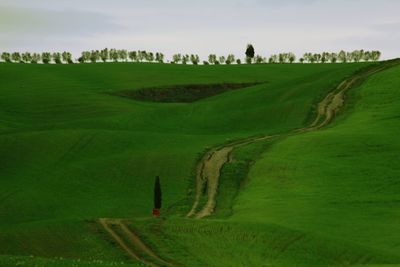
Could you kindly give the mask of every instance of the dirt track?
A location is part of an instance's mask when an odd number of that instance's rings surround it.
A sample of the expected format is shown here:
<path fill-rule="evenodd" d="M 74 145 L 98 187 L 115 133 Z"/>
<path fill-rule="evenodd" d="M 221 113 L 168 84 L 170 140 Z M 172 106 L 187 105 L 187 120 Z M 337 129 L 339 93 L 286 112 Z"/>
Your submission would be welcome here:
<path fill-rule="evenodd" d="M 126 224 L 122 219 L 110 219 L 102 218 L 98 221 L 107 232 L 126 253 L 134 260 L 139 261 L 147 265 L 156 267 L 157 266 L 174 266 L 173 264 L 168 262 L 164 260 L 160 257 L 139 238 Z M 117 228 L 122 231 L 123 235 L 120 234 L 112 228 Z M 142 257 L 146 254 L 146 258 Z"/>
<path fill-rule="evenodd" d="M 320 102 L 318 104 L 316 118 L 309 126 L 291 131 L 277 136 L 266 136 L 255 138 L 250 138 L 238 141 L 216 148 L 209 150 L 197 165 L 196 184 L 196 193 L 193 205 L 186 217 L 194 217 L 198 219 L 209 216 L 214 212 L 216 205 L 216 198 L 221 171 L 225 163 L 229 162 L 232 151 L 241 146 L 254 143 L 275 137 L 283 137 L 295 134 L 299 134 L 318 130 L 330 124 L 344 105 L 347 91 L 355 87 L 367 78 L 372 75 L 379 72 L 399 64 L 399 60 L 381 62 L 380 64 L 362 71 L 343 81 Z M 200 200 L 202 195 L 205 190 L 207 191 L 207 201 L 202 208 L 198 211 Z"/>

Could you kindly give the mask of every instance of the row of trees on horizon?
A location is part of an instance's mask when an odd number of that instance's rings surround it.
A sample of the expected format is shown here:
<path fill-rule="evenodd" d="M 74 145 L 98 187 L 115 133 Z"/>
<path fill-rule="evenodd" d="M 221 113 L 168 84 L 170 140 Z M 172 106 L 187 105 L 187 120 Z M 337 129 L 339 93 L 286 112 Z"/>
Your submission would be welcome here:
<path fill-rule="evenodd" d="M 1 60 L 10 63 L 30 63 L 35 64 L 39 63 L 48 64 L 52 63 L 59 64 L 87 63 L 108 62 L 136 62 L 161 63 L 165 63 L 165 54 L 158 52 L 134 51 L 111 49 L 105 49 L 101 50 L 83 51 L 78 59 L 74 60 L 70 52 L 55 52 L 31 53 L 27 52 L 23 53 L 16 52 L 12 53 L 5 52 L 1 53 Z M 246 50 L 246 56 L 243 62 L 249 64 L 280 63 L 280 64 L 297 62 L 302 63 L 340 63 L 368 61 L 378 61 L 381 56 L 381 51 L 372 51 L 356 50 L 351 52 L 341 51 L 337 53 L 333 52 L 313 53 L 306 53 L 298 59 L 294 53 L 282 53 L 271 55 L 269 58 L 254 54 L 254 47 L 250 44 Z M 207 60 L 202 61 L 203 65 L 238 64 L 242 64 L 242 60 L 236 57 L 232 54 L 225 56 L 218 56 L 215 54 L 210 54 Z M 182 54 L 178 53 L 173 55 L 171 60 L 166 63 L 177 64 L 190 64 L 197 65 L 201 63 L 199 55 L 195 54 Z"/>

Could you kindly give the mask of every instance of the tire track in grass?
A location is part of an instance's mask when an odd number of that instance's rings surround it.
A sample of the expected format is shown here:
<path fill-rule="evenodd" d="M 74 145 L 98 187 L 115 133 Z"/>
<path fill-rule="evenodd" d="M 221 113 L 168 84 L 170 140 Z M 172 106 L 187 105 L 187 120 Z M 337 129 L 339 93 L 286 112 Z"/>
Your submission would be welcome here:
<path fill-rule="evenodd" d="M 163 259 L 159 256 L 148 246 L 142 241 L 138 235 L 127 226 L 126 222 L 122 219 L 112 219 L 102 218 L 98 220 L 101 225 L 117 244 L 134 260 L 139 261 L 149 266 L 175 266 L 175 265 Z M 117 231 L 112 228 L 117 227 L 120 231 Z M 143 257 L 144 254 L 147 257 Z"/>
<path fill-rule="evenodd" d="M 65 164 L 65 162 L 71 162 L 75 157 L 79 156 L 79 153 L 83 151 L 91 144 L 98 134 L 96 133 L 85 133 L 80 136 L 77 141 L 74 142 L 60 157 L 57 161 L 56 164 L 57 165 Z"/>
<path fill-rule="evenodd" d="M 99 218 L 99 222 L 106 231 L 117 243 L 132 259 L 139 261 L 141 261 L 140 257 L 132 250 L 128 246 L 122 238 L 111 228 L 110 224 L 111 224 L 109 220 L 107 219 L 102 219 L 104 218 L 100 219 Z"/>
<path fill-rule="evenodd" d="M 262 137 L 255 137 L 234 142 L 231 145 L 223 146 L 207 152 L 198 165 L 196 176 L 196 191 L 195 200 L 190 211 L 187 215 L 187 217 L 195 216 L 197 218 L 202 218 L 211 215 L 214 211 L 216 204 L 215 197 L 216 199 L 219 177 L 220 177 L 223 166 L 231 160 L 231 152 L 238 147 L 252 143 L 273 138 L 277 136 L 266 136 Z M 198 212 L 197 211 L 204 188 L 207 192 L 207 201 L 202 210 Z"/>
<path fill-rule="evenodd" d="M 254 137 L 241 140 L 212 149 L 206 153 L 197 165 L 196 180 L 196 194 L 191 209 L 187 214 L 187 217 L 193 217 L 199 219 L 212 215 L 217 204 L 215 199 L 217 194 L 219 179 L 223 166 L 230 161 L 230 154 L 238 147 L 262 141 L 276 137 L 284 137 L 318 130 L 330 124 L 338 113 L 344 106 L 347 91 L 358 86 L 365 80 L 372 75 L 400 64 L 400 59 L 396 59 L 379 63 L 358 72 L 343 81 L 321 101 L 318 103 L 316 119 L 308 126 L 303 128 L 297 129 L 278 135 L 272 136 Z M 201 197 L 205 188 L 207 192 L 207 200 L 203 207 L 198 211 Z"/>

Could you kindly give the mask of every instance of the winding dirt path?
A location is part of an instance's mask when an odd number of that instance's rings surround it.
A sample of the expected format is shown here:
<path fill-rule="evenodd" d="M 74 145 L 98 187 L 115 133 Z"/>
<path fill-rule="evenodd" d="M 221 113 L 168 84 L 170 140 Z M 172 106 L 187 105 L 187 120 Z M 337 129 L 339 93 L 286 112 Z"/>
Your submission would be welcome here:
<path fill-rule="evenodd" d="M 318 130 L 330 124 L 344 105 L 347 91 L 357 86 L 367 78 L 374 74 L 400 64 L 400 60 L 393 60 L 380 63 L 365 70 L 363 70 L 342 82 L 319 103 L 317 107 L 317 114 L 316 118 L 309 126 L 278 135 L 272 136 L 254 137 L 241 140 L 222 146 L 212 149 L 206 153 L 197 165 L 196 180 L 196 192 L 194 201 L 190 211 L 186 217 L 193 217 L 198 219 L 212 215 L 216 206 L 216 197 L 218 188 L 219 180 L 223 166 L 231 160 L 230 154 L 238 147 L 258 142 L 276 137 L 283 137 L 296 134 Z M 206 190 L 207 192 L 207 201 L 199 211 L 199 207 L 202 194 Z"/>
<path fill-rule="evenodd" d="M 309 126 L 273 136 L 267 135 L 259 137 L 252 137 L 235 141 L 228 144 L 213 148 L 206 152 L 200 161 L 197 166 L 196 179 L 196 193 L 192 207 L 187 216 L 200 219 L 212 215 L 217 204 L 216 199 L 220 175 L 224 165 L 232 160 L 231 154 L 238 147 L 278 137 L 285 137 L 321 129 L 331 123 L 337 114 L 345 104 L 346 92 L 358 85 L 370 76 L 376 73 L 400 64 L 400 59 L 383 62 L 360 72 L 345 80 L 340 84 L 319 103 L 317 109 L 317 115 L 315 119 Z M 100 224 L 117 244 L 134 260 L 139 261 L 150 266 L 175 266 L 177 265 L 163 259 L 141 240 L 140 237 L 131 230 L 123 219 L 109 219 L 103 218 L 98 220 Z M 200 207 L 201 198 L 205 189 L 207 193 L 207 200 L 205 204 Z"/>
<path fill-rule="evenodd" d="M 195 216 L 195 218 L 202 218 L 211 215 L 214 211 L 216 204 L 215 200 L 217 193 L 219 179 L 223 166 L 231 160 L 231 152 L 238 147 L 252 143 L 272 138 L 277 136 L 265 136 L 261 137 L 256 137 L 240 140 L 225 146 L 207 152 L 197 166 L 196 183 L 196 191 L 195 200 L 190 211 L 187 215 L 187 217 Z M 205 189 L 207 192 L 207 202 L 199 212 L 196 212 L 199 205 L 201 196 Z"/>
<path fill-rule="evenodd" d="M 159 266 L 174 266 L 174 264 L 166 261 L 159 256 L 149 247 L 141 240 L 139 236 L 130 229 L 122 219 L 112 219 L 102 218 L 98 221 L 107 232 L 126 253 L 134 260 L 139 261 L 147 265 L 156 267 Z M 123 235 L 113 229 L 113 228 L 117 228 L 121 231 Z M 141 255 L 147 255 L 146 259 Z"/>

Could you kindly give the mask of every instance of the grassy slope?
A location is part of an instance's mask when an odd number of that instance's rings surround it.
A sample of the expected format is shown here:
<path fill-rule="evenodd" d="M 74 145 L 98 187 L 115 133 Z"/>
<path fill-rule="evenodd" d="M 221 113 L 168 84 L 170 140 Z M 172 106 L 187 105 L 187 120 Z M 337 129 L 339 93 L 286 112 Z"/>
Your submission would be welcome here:
<path fill-rule="evenodd" d="M 329 238 L 312 233 L 300 231 L 274 224 L 243 221 L 239 222 L 223 220 L 195 220 L 171 218 L 161 223 L 154 220 L 134 221 L 133 225 L 138 228 L 143 237 L 157 252 L 165 258 L 182 264 L 186 266 L 268 266 L 286 267 L 297 266 L 345 266 L 364 265 L 368 263 L 375 263 L 384 264 L 400 261 L 399 256 L 393 255 L 338 238 Z"/>
<path fill-rule="evenodd" d="M 399 259 L 392 259 L 393 255 L 400 255 L 400 246 L 398 242 L 400 238 L 400 201 L 398 195 L 400 191 L 400 168 L 398 167 L 400 146 L 398 137 L 400 133 L 400 96 L 398 90 L 400 86 L 400 66 L 371 77 L 361 88 L 352 92 L 352 102 L 347 107 L 348 114 L 337 120 L 335 124 L 321 131 L 289 137 L 271 146 L 253 167 L 249 175 L 248 183 L 241 192 L 234 207 L 234 214 L 231 219 L 237 222 L 258 222 L 264 224 L 274 224 L 291 229 L 317 235 L 327 240 L 336 239 L 360 245 L 370 250 L 370 260 L 380 263 L 376 258 L 376 254 L 384 253 L 388 256 L 381 261 L 400 263 Z M 354 251 L 349 249 L 346 253 L 350 254 Z"/>
<path fill-rule="evenodd" d="M 81 221 L 85 218 L 147 216 L 152 206 L 152 185 L 154 175 L 161 175 L 164 185 L 165 206 L 180 200 L 186 193 L 187 184 L 198 154 L 208 146 L 223 142 L 228 138 L 236 138 L 263 133 L 274 133 L 302 126 L 307 116 L 314 99 L 360 66 L 356 64 L 338 65 L 190 66 L 139 64 L 123 64 L 113 64 L 46 66 L 42 65 L 0 64 L 0 155 L 1 159 L 0 202 L 0 252 L 9 254 L 66 255 L 76 258 L 81 252 L 84 259 L 99 255 L 97 250 L 104 250 L 106 245 L 92 237 L 82 238 L 88 231 Z M 231 92 L 190 104 L 162 104 L 138 102 L 106 94 L 115 91 L 133 88 L 180 84 L 234 82 L 260 82 L 268 83 L 248 89 Z M 79 243 L 66 252 L 62 242 L 69 244 L 68 238 Z M 118 257 L 117 253 L 98 256 L 109 260 Z M 49 239 L 38 238 L 48 231 Z M 50 250 L 51 242 L 57 243 L 56 249 Z M 84 250 L 89 244 L 94 250 Z M 36 240 L 33 247 L 29 240 Z M 54 225 L 63 225 L 54 230 Z"/>
<path fill-rule="evenodd" d="M 323 130 L 241 148 L 234 153 L 235 161 L 224 167 L 218 199 L 217 213 L 214 219 L 198 221 L 176 218 L 171 218 L 160 223 L 153 220 L 135 221 L 133 225 L 139 228 L 145 239 L 157 249 L 159 254 L 190 266 L 380 266 L 400 266 L 398 194 L 400 188 L 398 182 L 399 172 L 398 163 L 399 106 L 400 66 L 372 77 L 360 87 L 350 92 L 345 113 L 336 119 L 334 124 Z M 240 178 L 245 172 L 249 161 L 256 161 L 244 186 Z M 230 197 L 241 184 L 243 188 L 236 200 Z M 233 210 L 228 206 L 234 203 Z"/>

